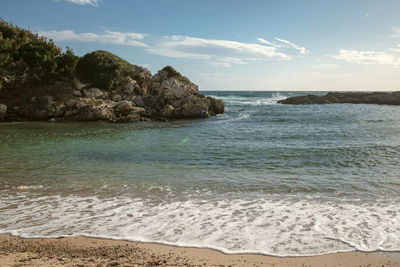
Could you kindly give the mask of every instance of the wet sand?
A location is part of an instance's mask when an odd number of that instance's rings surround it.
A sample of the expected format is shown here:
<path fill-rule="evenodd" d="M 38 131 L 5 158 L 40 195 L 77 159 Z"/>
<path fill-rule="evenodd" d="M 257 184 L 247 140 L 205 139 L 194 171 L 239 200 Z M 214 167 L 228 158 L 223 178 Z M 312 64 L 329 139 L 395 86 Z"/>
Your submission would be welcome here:
<path fill-rule="evenodd" d="M 253 254 L 236 254 L 230 255 L 209 249 L 179 247 L 150 243 L 131 242 L 82 237 L 83 236 L 51 239 L 25 239 L 8 235 L 0 235 L 0 266 L 129 266 L 273 266 L 277 267 L 284 266 L 400 266 L 400 252 L 381 252 L 367 253 L 357 252 L 339 253 L 308 257 L 275 257 Z"/>

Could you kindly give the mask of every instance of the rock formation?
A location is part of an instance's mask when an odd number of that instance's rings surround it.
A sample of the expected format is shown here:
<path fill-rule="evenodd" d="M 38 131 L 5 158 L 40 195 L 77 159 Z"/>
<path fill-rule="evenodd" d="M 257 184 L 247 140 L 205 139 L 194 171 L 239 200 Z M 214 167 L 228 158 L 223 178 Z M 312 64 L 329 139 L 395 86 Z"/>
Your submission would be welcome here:
<path fill-rule="evenodd" d="M 278 103 L 285 104 L 301 105 L 306 104 L 326 104 L 343 103 L 366 104 L 398 105 L 400 105 L 400 92 L 372 92 L 368 93 L 364 92 L 331 92 L 324 95 L 314 95 L 310 94 L 301 96 L 290 97 L 286 99 L 278 101 Z"/>
<path fill-rule="evenodd" d="M 100 83 L 98 75 L 92 79 L 90 75 L 82 75 L 86 80 L 79 80 L 80 74 L 78 66 L 76 77 L 70 80 L 58 82 L 52 85 L 26 89 L 20 89 L 20 95 L 15 89 L 8 95 L 6 90 L 0 91 L 0 101 L 5 100 L 4 104 L 0 104 L 0 120 L 40 120 L 63 121 L 94 121 L 127 122 L 192 118 L 204 118 L 224 113 L 224 104 L 221 100 L 200 94 L 197 85 L 168 66 L 153 76 L 149 70 L 123 61 L 123 68 L 117 64 L 114 66 L 118 75 L 113 75 L 113 70 L 109 70 L 108 77 L 104 71 L 100 73 Z M 107 64 L 119 62 L 123 60 L 107 52 Z M 96 64 L 97 57 L 91 56 L 91 68 Z M 98 57 L 104 55 L 104 51 L 96 51 Z"/>
<path fill-rule="evenodd" d="M 153 76 L 149 70 L 132 64 L 107 51 L 95 51 L 78 58 L 68 46 L 65 52 L 52 41 L 30 31 L 13 25 L 0 18 L 0 121 L 30 120 L 73 121 L 94 121 L 129 122 L 154 119 L 164 120 L 171 119 L 208 117 L 225 112 L 223 101 L 211 97 L 207 97 L 199 93 L 198 87 L 171 67 L 166 67 Z"/>

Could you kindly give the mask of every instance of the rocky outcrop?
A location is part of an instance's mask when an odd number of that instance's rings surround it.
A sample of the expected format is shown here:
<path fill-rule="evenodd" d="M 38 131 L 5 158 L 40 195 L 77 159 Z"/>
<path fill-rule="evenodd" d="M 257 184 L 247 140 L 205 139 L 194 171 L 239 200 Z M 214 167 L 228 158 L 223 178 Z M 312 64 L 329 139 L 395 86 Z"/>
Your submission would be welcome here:
<path fill-rule="evenodd" d="M 306 104 L 326 104 L 343 103 L 366 104 L 398 105 L 400 105 L 400 92 L 373 92 L 369 93 L 361 92 L 331 92 L 324 95 L 314 95 L 310 94 L 301 96 L 290 97 L 286 99 L 278 101 L 278 103 L 285 104 L 301 105 Z"/>
<path fill-rule="evenodd" d="M 82 121 L 93 121 L 102 120 L 116 122 L 131 122 L 141 120 L 157 119 L 164 120 L 168 119 L 209 117 L 223 112 L 224 108 L 223 102 L 200 94 L 196 85 L 172 68 L 168 66 L 153 76 L 150 71 L 142 67 L 134 65 L 123 59 L 107 51 L 98 50 L 88 53 L 82 57 L 77 57 L 69 47 L 64 52 L 54 42 L 28 30 L 18 27 L 6 22 L 0 18 L 0 38 L 8 49 L 3 49 L 0 62 L 0 120 L 4 121 L 33 120 L 44 120 L 59 121 L 63 120 Z"/>
<path fill-rule="evenodd" d="M 100 89 L 96 88 L 88 88 L 90 89 L 85 89 L 83 90 L 85 97 L 94 98 L 98 98 L 102 96 L 103 94 L 103 93 Z"/>
<path fill-rule="evenodd" d="M 181 75 L 170 67 L 165 68 L 153 76 L 147 69 L 132 65 L 133 72 L 128 76 L 120 77 L 121 80 L 114 79 L 115 84 L 121 84 L 110 89 L 103 89 L 95 87 L 89 83 L 84 83 L 76 77 L 72 80 L 58 83 L 59 88 L 36 88 L 36 90 L 29 90 L 30 94 L 17 97 L 9 97 L 9 111 L 7 115 L 7 106 L 0 104 L 0 120 L 39 120 L 62 121 L 98 121 L 121 122 L 132 122 L 154 120 L 162 120 L 192 118 L 206 118 L 224 112 L 224 103 L 220 100 L 199 93 L 198 86 L 185 77 Z"/>

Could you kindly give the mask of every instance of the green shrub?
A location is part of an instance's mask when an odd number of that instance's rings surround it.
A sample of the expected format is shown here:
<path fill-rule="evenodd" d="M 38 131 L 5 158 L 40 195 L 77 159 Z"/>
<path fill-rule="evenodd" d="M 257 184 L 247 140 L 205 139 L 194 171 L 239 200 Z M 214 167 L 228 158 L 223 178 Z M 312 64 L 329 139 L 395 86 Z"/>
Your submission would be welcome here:
<path fill-rule="evenodd" d="M 3 82 L 3 88 L 16 88 L 24 86 L 44 85 L 51 84 L 56 80 L 62 77 L 70 75 L 74 73 L 77 58 L 68 47 L 65 53 L 61 54 L 61 48 L 54 44 L 52 40 L 48 40 L 44 37 L 40 37 L 29 30 L 23 29 L 6 22 L 0 18 L 0 78 Z"/>
<path fill-rule="evenodd" d="M 56 58 L 57 66 L 56 72 L 60 74 L 62 76 L 70 76 L 74 74 L 79 57 L 75 55 L 70 47 L 67 46 L 66 51 L 61 56 Z"/>
<path fill-rule="evenodd" d="M 87 54 L 81 58 L 79 60 L 76 67 L 76 74 L 79 79 L 83 82 L 88 83 L 102 89 L 115 89 L 122 85 L 124 81 L 124 77 L 130 76 L 134 76 L 134 70 L 133 65 L 126 61 L 111 53 L 106 51 L 99 50 Z"/>

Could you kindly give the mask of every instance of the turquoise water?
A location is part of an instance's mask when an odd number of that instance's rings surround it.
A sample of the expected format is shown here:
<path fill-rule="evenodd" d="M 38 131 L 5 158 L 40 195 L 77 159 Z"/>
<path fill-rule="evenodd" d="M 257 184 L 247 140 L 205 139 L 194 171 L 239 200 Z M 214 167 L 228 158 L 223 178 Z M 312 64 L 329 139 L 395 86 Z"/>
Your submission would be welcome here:
<path fill-rule="evenodd" d="M 93 123 L 59 123 L 31 122 L 11 124 L 0 124 L 0 232 L 28 237 L 45 236 L 83 235 L 214 248 L 230 253 L 241 252 L 254 252 L 275 255 L 311 255 L 342 251 L 400 250 L 400 108 L 395 106 L 339 104 L 326 105 L 289 106 L 276 104 L 277 100 L 302 92 L 205 92 L 223 99 L 226 105 L 226 114 L 209 119 L 127 124 Z"/>

